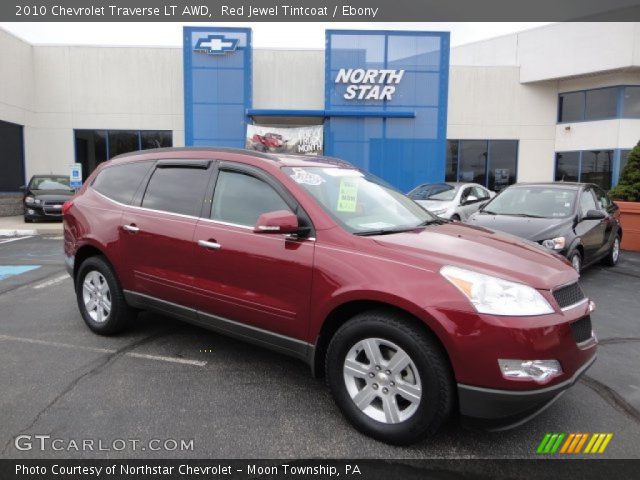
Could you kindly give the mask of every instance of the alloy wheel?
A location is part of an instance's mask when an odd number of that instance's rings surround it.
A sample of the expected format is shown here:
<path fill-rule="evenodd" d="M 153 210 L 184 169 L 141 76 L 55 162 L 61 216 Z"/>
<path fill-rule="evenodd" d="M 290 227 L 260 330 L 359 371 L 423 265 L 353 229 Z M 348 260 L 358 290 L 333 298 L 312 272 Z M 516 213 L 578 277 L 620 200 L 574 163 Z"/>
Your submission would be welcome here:
<path fill-rule="evenodd" d="M 91 270 L 85 276 L 83 282 L 82 291 L 84 306 L 88 314 L 92 320 L 98 323 L 102 323 L 107 321 L 110 315 L 112 306 L 111 299 L 111 293 L 107 282 L 104 276 L 96 270 Z"/>

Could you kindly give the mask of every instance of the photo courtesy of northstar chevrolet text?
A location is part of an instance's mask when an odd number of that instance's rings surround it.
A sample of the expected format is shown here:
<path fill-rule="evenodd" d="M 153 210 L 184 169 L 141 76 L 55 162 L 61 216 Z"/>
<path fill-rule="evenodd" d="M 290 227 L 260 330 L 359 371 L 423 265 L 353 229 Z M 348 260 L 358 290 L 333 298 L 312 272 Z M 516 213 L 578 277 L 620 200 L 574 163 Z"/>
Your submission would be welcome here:
<path fill-rule="evenodd" d="M 543 1 L 538 14 L 519 12 L 502 0 L 487 0 L 487 11 L 454 14 L 435 3 L 432 10 L 405 0 L 395 5 L 344 5 L 331 0 L 293 5 L 161 5 L 68 2 L 0 7 L 0 384 L 0 478 L 214 478 L 372 476 L 417 478 L 443 471 L 456 478 L 549 478 L 561 475 L 632 478 L 640 459 L 640 322 L 640 9 L 568 1 L 564 18 Z"/>

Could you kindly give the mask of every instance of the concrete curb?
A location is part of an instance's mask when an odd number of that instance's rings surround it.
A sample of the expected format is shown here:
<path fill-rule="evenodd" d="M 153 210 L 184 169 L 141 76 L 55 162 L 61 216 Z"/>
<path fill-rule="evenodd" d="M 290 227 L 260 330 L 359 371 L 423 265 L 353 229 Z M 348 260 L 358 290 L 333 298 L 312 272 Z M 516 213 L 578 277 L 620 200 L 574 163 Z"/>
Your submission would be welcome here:
<path fill-rule="evenodd" d="M 28 236 L 37 235 L 38 231 L 34 229 L 15 229 L 13 230 L 9 229 L 0 230 L 0 237 L 9 237 L 24 236 Z"/>

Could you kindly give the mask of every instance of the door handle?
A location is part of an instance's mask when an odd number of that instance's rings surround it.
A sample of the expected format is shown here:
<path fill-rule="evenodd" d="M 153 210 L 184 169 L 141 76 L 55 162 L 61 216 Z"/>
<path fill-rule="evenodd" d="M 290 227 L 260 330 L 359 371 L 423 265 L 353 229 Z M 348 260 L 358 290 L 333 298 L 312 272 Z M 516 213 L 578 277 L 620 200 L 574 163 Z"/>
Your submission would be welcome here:
<path fill-rule="evenodd" d="M 126 232 L 136 233 L 140 231 L 140 228 L 134 225 L 135 224 L 130 224 L 128 225 L 124 225 L 122 226 L 123 230 L 128 231 Z"/>
<path fill-rule="evenodd" d="M 198 240 L 198 245 L 204 248 L 215 250 L 217 250 L 221 248 L 221 244 L 217 243 L 214 241 Z"/>

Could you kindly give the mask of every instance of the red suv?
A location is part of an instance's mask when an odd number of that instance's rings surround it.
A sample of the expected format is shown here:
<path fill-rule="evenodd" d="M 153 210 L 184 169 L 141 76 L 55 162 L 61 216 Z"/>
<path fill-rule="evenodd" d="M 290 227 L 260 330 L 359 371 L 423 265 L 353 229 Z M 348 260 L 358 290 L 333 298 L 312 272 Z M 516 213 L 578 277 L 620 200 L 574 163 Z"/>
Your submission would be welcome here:
<path fill-rule="evenodd" d="M 434 432 L 453 413 L 502 427 L 518 424 L 539 412 L 569 387 L 595 360 L 597 341 L 592 331 L 590 315 L 594 307 L 580 289 L 577 272 L 565 261 L 532 243 L 486 229 L 440 220 L 385 183 L 339 159 L 277 155 L 230 149 L 173 148 L 125 155 L 101 164 L 64 208 L 65 255 L 68 268 L 74 279 L 79 308 L 86 324 L 96 333 L 107 335 L 121 331 L 140 308 L 156 311 L 296 357 L 308 363 L 315 375 L 324 375 L 334 397 L 345 416 L 362 432 L 389 443 L 407 444 Z"/>

